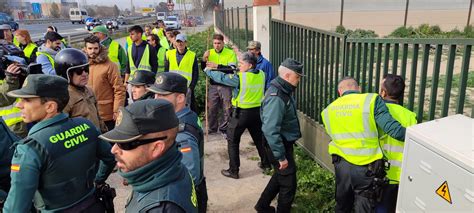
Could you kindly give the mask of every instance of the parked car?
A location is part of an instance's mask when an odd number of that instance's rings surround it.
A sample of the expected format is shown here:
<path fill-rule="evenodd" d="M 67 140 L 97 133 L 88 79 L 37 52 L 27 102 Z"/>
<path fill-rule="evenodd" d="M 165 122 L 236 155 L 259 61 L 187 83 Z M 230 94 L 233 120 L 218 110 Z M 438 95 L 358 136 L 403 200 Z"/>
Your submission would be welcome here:
<path fill-rule="evenodd" d="M 117 19 L 117 23 L 121 25 L 126 25 L 127 23 L 123 16 L 119 16 Z"/>
<path fill-rule="evenodd" d="M 75 8 L 70 8 L 69 13 L 70 17 L 70 21 L 74 24 L 76 23 L 83 24 L 85 23 L 85 20 L 89 18 L 87 11 L 85 9 Z"/>
<path fill-rule="evenodd" d="M 195 19 L 194 20 L 193 16 L 188 16 L 187 19 L 183 20 L 183 25 L 186 27 L 195 27 L 197 25 Z"/>
<path fill-rule="evenodd" d="M 181 29 L 181 24 L 178 18 L 178 16 L 168 16 L 165 20 L 164 22 L 167 28 L 170 27 L 168 28 L 175 29 Z"/>
<path fill-rule="evenodd" d="M 5 24 L 11 25 L 10 26 L 13 30 L 17 30 L 19 27 L 18 23 L 14 21 L 14 19 L 12 17 L 5 13 L 0 12 L 0 25 Z"/>
<path fill-rule="evenodd" d="M 195 18 L 197 26 L 198 25 L 203 25 L 204 23 L 204 17 L 200 16 L 196 16 Z"/>

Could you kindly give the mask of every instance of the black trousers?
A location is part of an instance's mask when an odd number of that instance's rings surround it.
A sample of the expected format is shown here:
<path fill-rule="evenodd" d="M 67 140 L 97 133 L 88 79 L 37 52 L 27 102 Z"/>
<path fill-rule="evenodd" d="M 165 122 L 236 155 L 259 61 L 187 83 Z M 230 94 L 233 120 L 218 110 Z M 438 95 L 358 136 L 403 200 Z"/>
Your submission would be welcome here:
<path fill-rule="evenodd" d="M 108 131 L 112 131 L 110 130 L 114 129 L 115 125 L 115 121 L 113 120 L 109 120 L 111 121 L 104 121 L 104 122 L 107 127 Z"/>
<path fill-rule="evenodd" d="M 374 175 L 368 176 L 368 165 L 360 166 L 349 163 L 344 158 L 334 155 L 333 156 L 333 163 L 335 168 L 336 184 L 336 195 L 335 193 L 336 203 L 335 212 L 340 213 L 363 212 L 371 213 L 375 211 L 375 200 L 366 194 L 373 194 L 372 183 L 374 179 Z"/>
<path fill-rule="evenodd" d="M 207 204 L 208 198 L 206 182 L 205 176 L 198 186 L 196 186 L 196 191 L 198 206 L 198 212 L 201 213 L 205 213 L 207 210 Z"/>
<path fill-rule="evenodd" d="M 294 142 L 284 142 L 286 152 L 285 156 L 288 162 L 288 167 L 283 170 L 279 170 L 279 162 L 275 161 L 271 162 L 275 168 L 275 171 L 271 178 L 269 182 L 262 193 L 255 207 L 258 212 L 271 212 L 270 207 L 271 202 L 278 194 L 277 207 L 277 212 L 290 212 L 292 203 L 293 203 L 295 196 L 297 185 L 296 166 L 293 154 L 293 146 Z"/>
<path fill-rule="evenodd" d="M 242 135 L 247 128 L 256 146 L 259 155 L 263 165 L 268 165 L 268 161 L 265 154 L 263 147 L 263 134 L 261 129 L 262 125 L 260 114 L 260 106 L 255 108 L 246 109 L 234 108 L 232 114 L 227 131 L 228 141 L 229 167 L 232 172 L 239 173 L 240 161 L 239 150 L 240 140 Z"/>
<path fill-rule="evenodd" d="M 386 186 L 385 184 L 383 191 L 382 200 L 378 203 L 376 204 L 375 211 L 377 213 L 395 213 L 396 211 L 396 205 L 398 192 L 399 186 L 398 184 L 387 184 Z"/>

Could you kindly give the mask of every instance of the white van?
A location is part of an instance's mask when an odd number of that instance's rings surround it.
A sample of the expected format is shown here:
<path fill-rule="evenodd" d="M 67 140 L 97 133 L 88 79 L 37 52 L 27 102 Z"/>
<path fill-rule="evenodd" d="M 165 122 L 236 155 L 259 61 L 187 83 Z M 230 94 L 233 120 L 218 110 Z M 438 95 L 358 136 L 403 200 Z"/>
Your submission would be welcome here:
<path fill-rule="evenodd" d="M 164 12 L 157 12 L 157 20 L 165 20 L 166 16 L 166 13 Z"/>
<path fill-rule="evenodd" d="M 86 19 L 89 17 L 87 11 L 85 9 L 75 8 L 70 8 L 69 14 L 70 16 L 70 20 L 72 23 L 73 24 L 76 22 L 82 24 L 84 24 Z"/>

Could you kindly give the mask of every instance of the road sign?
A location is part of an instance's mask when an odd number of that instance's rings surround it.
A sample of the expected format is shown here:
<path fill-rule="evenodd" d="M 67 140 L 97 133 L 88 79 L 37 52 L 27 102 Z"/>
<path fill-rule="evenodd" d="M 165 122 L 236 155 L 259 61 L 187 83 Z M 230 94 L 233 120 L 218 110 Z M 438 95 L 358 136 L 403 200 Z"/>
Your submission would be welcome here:
<path fill-rule="evenodd" d="M 41 4 L 39 3 L 32 3 L 32 13 L 35 14 L 41 14 Z"/>
<path fill-rule="evenodd" d="M 142 8 L 142 12 L 147 13 L 151 12 L 155 12 L 155 8 Z"/>

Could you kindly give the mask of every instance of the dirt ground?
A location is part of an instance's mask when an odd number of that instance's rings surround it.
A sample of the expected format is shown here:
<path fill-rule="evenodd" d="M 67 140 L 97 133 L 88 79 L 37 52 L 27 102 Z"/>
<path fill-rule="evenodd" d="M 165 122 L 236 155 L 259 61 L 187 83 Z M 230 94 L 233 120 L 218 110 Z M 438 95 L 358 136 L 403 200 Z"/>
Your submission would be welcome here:
<path fill-rule="evenodd" d="M 238 180 L 225 177 L 221 175 L 220 170 L 228 168 L 227 142 L 220 134 L 209 135 L 209 139 L 205 143 L 205 173 L 209 198 L 208 203 L 208 212 L 254 212 L 253 208 L 259 197 L 271 177 L 263 174 L 257 165 L 258 161 L 258 154 L 255 147 L 249 144 L 252 139 L 246 131 L 241 139 L 240 152 L 241 166 Z M 110 176 L 108 182 L 117 190 L 117 196 L 114 201 L 116 212 L 119 213 L 126 212 L 124 207 L 131 191 L 131 187 L 122 185 L 122 179 L 116 172 Z"/>

